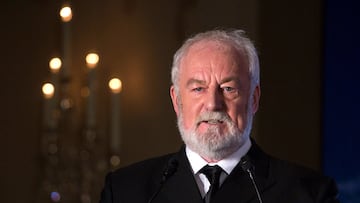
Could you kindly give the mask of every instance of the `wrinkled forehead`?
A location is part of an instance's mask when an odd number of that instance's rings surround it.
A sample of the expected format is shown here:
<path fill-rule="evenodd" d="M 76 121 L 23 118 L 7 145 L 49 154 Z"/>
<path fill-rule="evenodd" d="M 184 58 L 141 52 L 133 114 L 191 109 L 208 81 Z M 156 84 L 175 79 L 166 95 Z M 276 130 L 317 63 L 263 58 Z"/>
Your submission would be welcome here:
<path fill-rule="evenodd" d="M 192 60 L 197 60 L 195 59 L 203 54 L 209 57 L 209 53 L 214 56 L 217 55 L 224 57 L 224 56 L 233 63 L 235 63 L 240 67 L 238 68 L 248 67 L 248 60 L 245 53 L 244 54 L 244 50 L 240 50 L 236 49 L 234 45 L 229 42 L 216 40 L 204 40 L 197 42 L 189 46 L 185 52 L 180 63 L 180 73 L 182 68 L 184 68 L 183 65 Z"/>

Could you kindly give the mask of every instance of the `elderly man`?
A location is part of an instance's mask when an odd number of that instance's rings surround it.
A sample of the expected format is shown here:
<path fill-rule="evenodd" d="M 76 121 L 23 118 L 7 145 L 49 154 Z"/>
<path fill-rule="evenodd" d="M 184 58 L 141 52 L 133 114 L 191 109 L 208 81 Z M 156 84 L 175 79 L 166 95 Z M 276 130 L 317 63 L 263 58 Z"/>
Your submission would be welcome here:
<path fill-rule="evenodd" d="M 100 202 L 105 203 L 156 203 L 228 203 L 232 202 L 299 203 L 322 203 L 339 202 L 336 198 L 337 192 L 336 186 L 332 180 L 313 171 L 271 157 L 263 152 L 250 137 L 253 117 L 258 109 L 260 94 L 259 63 L 256 51 L 252 43 L 241 30 L 224 31 L 220 30 L 214 30 L 205 33 L 201 33 L 187 40 L 174 56 L 172 71 L 172 85 L 170 89 L 170 94 L 178 120 L 178 127 L 185 145 L 176 153 L 140 162 L 108 174 Z"/>

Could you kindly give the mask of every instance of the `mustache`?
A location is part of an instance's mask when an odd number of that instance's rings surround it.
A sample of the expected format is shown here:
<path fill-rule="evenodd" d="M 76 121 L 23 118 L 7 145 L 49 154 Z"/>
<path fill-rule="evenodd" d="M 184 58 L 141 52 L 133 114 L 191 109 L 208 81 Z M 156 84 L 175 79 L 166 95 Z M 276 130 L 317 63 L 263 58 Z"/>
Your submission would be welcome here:
<path fill-rule="evenodd" d="M 222 123 L 227 122 L 231 122 L 231 118 L 224 112 L 211 112 L 207 111 L 209 112 L 204 112 L 199 115 L 196 120 L 197 125 L 198 125 L 202 122 L 218 122 Z"/>

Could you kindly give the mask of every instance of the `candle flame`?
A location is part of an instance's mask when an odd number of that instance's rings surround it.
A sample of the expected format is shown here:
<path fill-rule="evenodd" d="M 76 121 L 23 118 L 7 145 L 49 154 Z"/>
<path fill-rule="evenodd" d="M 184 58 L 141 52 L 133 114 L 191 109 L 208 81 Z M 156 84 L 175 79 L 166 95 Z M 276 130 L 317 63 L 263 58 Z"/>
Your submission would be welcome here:
<path fill-rule="evenodd" d="M 122 83 L 120 79 L 116 78 L 112 78 L 109 82 L 109 87 L 113 93 L 120 93 L 122 89 Z"/>
<path fill-rule="evenodd" d="M 72 18 L 72 11 L 70 6 L 65 6 L 61 8 L 60 13 L 61 18 L 63 22 L 69 22 Z"/>
<path fill-rule="evenodd" d="M 99 60 L 99 55 L 95 53 L 89 53 L 88 55 L 87 53 L 86 60 L 86 61 L 88 68 L 95 68 Z"/>
<path fill-rule="evenodd" d="M 57 58 L 52 58 L 49 63 L 50 70 L 54 73 L 57 73 L 61 67 L 62 64 L 61 59 L 56 57 Z"/>
<path fill-rule="evenodd" d="M 45 83 L 42 87 L 42 91 L 45 98 L 48 99 L 52 98 L 54 94 L 55 90 L 54 85 L 50 83 Z"/>

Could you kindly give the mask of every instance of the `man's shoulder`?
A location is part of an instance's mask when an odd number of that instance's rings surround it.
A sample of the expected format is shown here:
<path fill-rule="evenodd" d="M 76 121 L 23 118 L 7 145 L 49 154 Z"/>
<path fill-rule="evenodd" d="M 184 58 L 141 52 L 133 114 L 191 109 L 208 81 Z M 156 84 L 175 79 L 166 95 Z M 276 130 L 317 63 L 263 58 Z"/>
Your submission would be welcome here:
<path fill-rule="evenodd" d="M 322 203 L 326 201 L 331 202 L 338 202 L 337 198 L 338 190 L 335 181 L 330 177 L 326 176 L 319 171 L 295 163 L 274 158 L 270 158 L 270 175 L 277 183 L 277 187 L 279 191 L 287 191 L 287 193 L 282 195 L 289 198 L 294 196 L 301 195 L 305 198 L 305 197 L 309 197 L 309 199 L 320 199 Z"/>
<path fill-rule="evenodd" d="M 263 167 L 270 169 L 268 171 L 270 176 L 289 178 L 294 177 L 292 178 L 311 177 L 318 177 L 323 175 L 318 171 L 309 167 L 296 163 L 292 161 L 286 160 L 276 157 L 273 156 L 264 151 L 253 141 L 254 144 L 249 152 L 251 158 L 252 157 L 253 158 L 255 162 L 260 162 L 260 166 Z"/>
<path fill-rule="evenodd" d="M 316 177 L 323 176 L 320 172 L 316 170 L 306 166 L 295 163 L 296 162 L 288 161 L 272 157 L 270 157 L 270 169 L 274 175 L 285 177 L 295 177 L 299 178 L 306 177 Z"/>
<path fill-rule="evenodd" d="M 331 177 L 325 175 L 319 171 L 296 163 L 282 160 L 274 158 L 271 158 L 270 170 L 272 174 L 271 175 L 276 178 L 279 182 L 289 182 L 301 184 L 304 187 L 308 188 L 313 191 L 319 191 L 319 189 L 324 187 L 329 188 L 335 193 L 337 192 L 336 185 L 334 181 Z"/>

